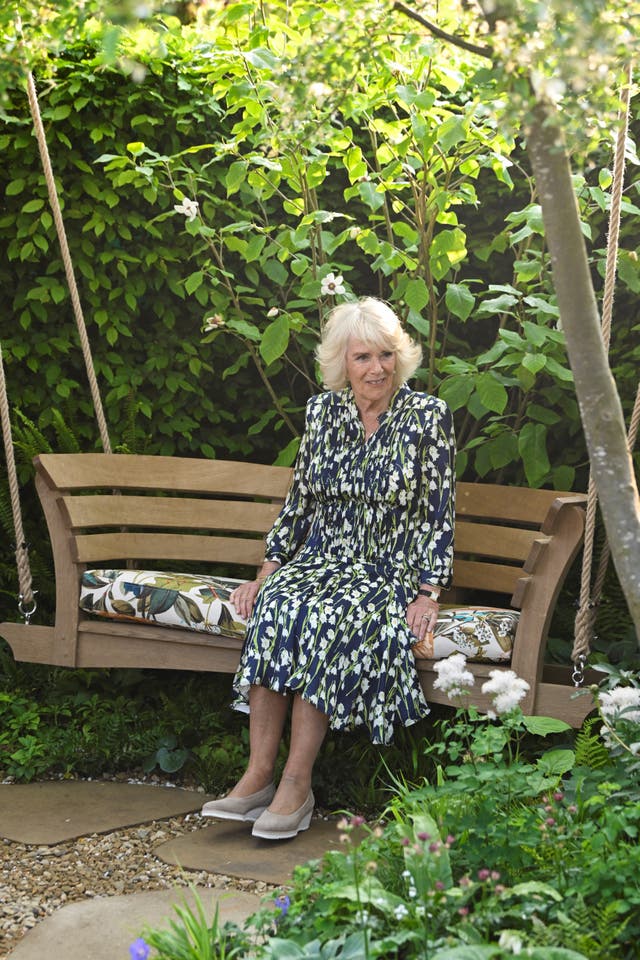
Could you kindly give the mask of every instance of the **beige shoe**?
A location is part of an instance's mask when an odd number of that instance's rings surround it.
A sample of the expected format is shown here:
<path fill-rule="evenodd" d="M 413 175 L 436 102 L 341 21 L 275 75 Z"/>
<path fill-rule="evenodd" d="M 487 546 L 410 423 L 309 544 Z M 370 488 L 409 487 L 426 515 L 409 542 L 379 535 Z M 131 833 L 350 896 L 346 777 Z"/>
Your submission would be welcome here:
<path fill-rule="evenodd" d="M 285 839 L 294 837 L 300 832 L 309 828 L 315 804 L 314 793 L 310 791 L 305 801 L 300 808 L 288 815 L 275 814 L 266 809 L 256 821 L 252 831 L 254 837 L 269 839 Z"/>
<path fill-rule="evenodd" d="M 214 817 L 220 819 L 254 822 L 261 816 L 271 802 L 275 794 L 275 784 L 271 784 L 259 791 L 244 797 L 226 797 L 216 800 L 207 802 L 202 808 L 201 815 L 205 817 Z"/>

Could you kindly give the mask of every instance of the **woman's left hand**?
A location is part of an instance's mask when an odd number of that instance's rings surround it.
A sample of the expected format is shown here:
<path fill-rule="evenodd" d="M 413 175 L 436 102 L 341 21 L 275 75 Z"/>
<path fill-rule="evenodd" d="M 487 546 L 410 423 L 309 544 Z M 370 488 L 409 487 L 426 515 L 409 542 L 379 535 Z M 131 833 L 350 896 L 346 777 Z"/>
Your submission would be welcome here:
<path fill-rule="evenodd" d="M 438 602 L 425 596 L 418 596 L 414 601 L 410 603 L 407 609 L 407 621 L 410 628 L 417 638 L 422 640 L 426 633 L 434 631 L 437 622 L 439 611 L 439 606 Z"/>

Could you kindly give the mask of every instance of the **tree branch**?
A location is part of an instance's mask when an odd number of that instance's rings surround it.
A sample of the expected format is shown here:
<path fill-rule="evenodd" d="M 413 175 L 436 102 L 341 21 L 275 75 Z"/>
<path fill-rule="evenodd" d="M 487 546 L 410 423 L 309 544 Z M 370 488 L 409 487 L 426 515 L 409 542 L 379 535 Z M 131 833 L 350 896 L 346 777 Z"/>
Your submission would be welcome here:
<path fill-rule="evenodd" d="M 493 53 L 491 48 L 474 44 L 455 35 L 449 33 L 443 30 L 420 14 L 404 4 L 400 0 L 396 0 L 393 5 L 393 9 L 405 14 L 419 23 L 435 36 L 445 41 L 477 55 L 493 60 Z"/>

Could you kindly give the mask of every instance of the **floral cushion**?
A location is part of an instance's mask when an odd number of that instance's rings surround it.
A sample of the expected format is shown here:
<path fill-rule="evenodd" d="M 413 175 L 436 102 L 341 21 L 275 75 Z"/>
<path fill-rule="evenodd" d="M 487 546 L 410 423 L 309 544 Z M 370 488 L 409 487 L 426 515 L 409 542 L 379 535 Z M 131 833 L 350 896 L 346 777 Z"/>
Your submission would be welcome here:
<path fill-rule="evenodd" d="M 469 660 L 479 662 L 509 661 L 519 620 L 519 611 L 509 609 L 482 607 L 450 607 L 442 606 L 440 611 L 436 627 L 432 636 L 422 641 L 413 648 L 415 656 L 424 659 L 443 659 L 454 653 L 462 653 Z"/>
<path fill-rule="evenodd" d="M 87 570 L 81 580 L 80 607 L 85 612 L 104 617 L 150 623 L 198 631 L 243 640 L 247 623 L 238 613 L 229 599 L 230 593 L 242 580 L 166 572 L 115 569 Z M 421 658 L 441 659 L 459 651 L 472 661 L 497 661 L 510 659 L 519 613 L 513 610 L 484 607 L 442 607 L 432 642 L 413 652 Z"/>
<path fill-rule="evenodd" d="M 111 618 L 146 622 L 235 638 L 244 639 L 246 622 L 238 613 L 229 600 L 230 593 L 242 580 L 166 572 L 115 569 L 111 570 L 87 570 L 81 580 L 80 607 L 85 612 Z"/>

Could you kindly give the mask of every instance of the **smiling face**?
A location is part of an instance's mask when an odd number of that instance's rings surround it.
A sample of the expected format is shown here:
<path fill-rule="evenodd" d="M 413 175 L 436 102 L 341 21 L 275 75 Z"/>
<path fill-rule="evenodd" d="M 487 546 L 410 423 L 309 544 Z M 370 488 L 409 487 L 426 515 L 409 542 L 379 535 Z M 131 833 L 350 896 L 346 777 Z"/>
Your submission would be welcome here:
<path fill-rule="evenodd" d="M 352 337 L 348 341 L 346 353 L 346 376 L 351 385 L 356 403 L 359 407 L 366 406 L 373 406 L 381 411 L 387 407 L 395 388 L 394 377 L 396 362 L 396 353 L 385 346 L 373 345 Z"/>

